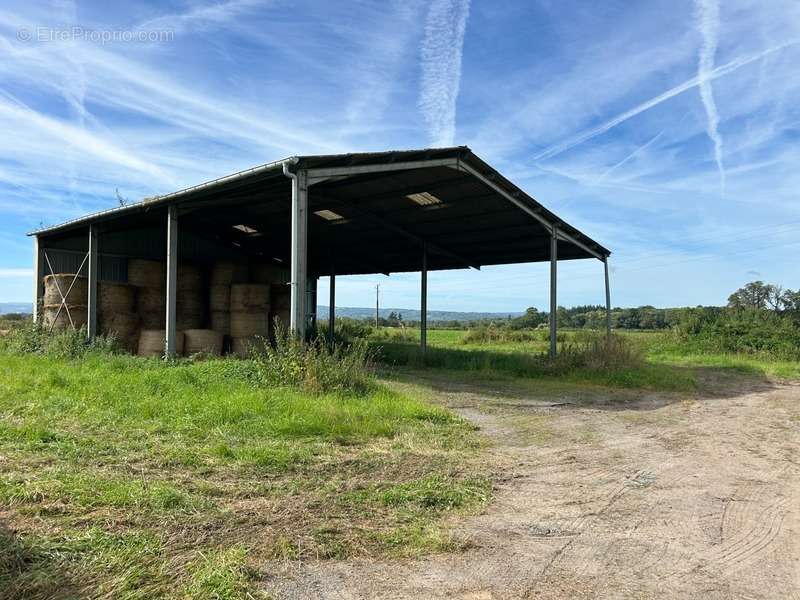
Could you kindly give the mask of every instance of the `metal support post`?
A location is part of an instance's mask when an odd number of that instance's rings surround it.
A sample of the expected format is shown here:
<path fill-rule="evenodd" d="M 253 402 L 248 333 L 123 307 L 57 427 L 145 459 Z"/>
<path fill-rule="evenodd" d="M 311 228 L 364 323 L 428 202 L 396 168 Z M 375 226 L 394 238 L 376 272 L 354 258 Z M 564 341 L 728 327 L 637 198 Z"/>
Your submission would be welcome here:
<path fill-rule="evenodd" d="M 169 358 L 176 354 L 176 339 L 177 333 L 176 326 L 177 304 L 177 274 L 178 252 L 178 218 L 177 207 L 173 205 L 168 207 L 167 217 L 166 282 L 165 356 Z"/>
<path fill-rule="evenodd" d="M 96 226 L 90 224 L 88 236 L 88 281 L 87 316 L 87 336 L 89 340 L 93 340 L 97 333 L 97 312 L 98 270 L 99 265 L 98 256 L 98 238 Z"/>
<path fill-rule="evenodd" d="M 33 235 L 34 253 L 33 271 L 34 277 L 33 314 L 33 322 L 38 324 L 40 315 L 39 314 L 41 307 L 43 292 L 43 287 L 41 275 L 41 252 L 39 244 L 39 239 L 38 235 Z"/>
<path fill-rule="evenodd" d="M 611 304 L 610 289 L 609 274 L 608 257 L 605 257 L 603 261 L 604 265 L 605 285 L 606 311 L 606 327 L 607 335 L 611 336 Z"/>
<path fill-rule="evenodd" d="M 331 269 L 329 291 L 329 304 L 328 327 L 329 344 L 332 349 L 334 346 L 334 341 L 335 337 L 334 333 L 335 321 L 335 287 L 336 281 L 335 266 L 332 262 Z"/>
<path fill-rule="evenodd" d="M 549 354 L 551 358 L 555 358 L 557 351 L 557 255 L 558 231 L 555 225 L 552 230 L 551 241 L 550 264 L 550 346 Z"/>
<path fill-rule="evenodd" d="M 307 246 L 308 198 L 307 171 L 300 170 L 292 178 L 291 221 L 291 288 L 290 311 L 290 330 L 301 339 L 305 340 L 306 328 Z"/>
<path fill-rule="evenodd" d="M 427 346 L 427 277 L 428 273 L 427 254 L 427 249 L 423 244 L 422 257 L 421 282 L 421 290 L 420 329 L 420 345 L 421 353 L 424 359 Z"/>

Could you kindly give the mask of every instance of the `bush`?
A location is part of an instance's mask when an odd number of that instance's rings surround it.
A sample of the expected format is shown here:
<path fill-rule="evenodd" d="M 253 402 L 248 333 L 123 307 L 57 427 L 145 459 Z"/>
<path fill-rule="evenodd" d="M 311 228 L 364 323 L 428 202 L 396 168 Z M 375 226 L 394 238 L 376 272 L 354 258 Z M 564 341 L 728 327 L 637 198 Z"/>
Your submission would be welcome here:
<path fill-rule="evenodd" d="M 549 330 L 512 329 L 512 330 L 490 326 L 485 326 L 469 330 L 463 337 L 461 341 L 464 344 L 474 343 L 479 344 L 503 343 L 512 342 L 537 342 L 549 340 Z M 565 334 L 561 333 L 557 337 L 557 341 L 564 341 L 566 338 Z"/>
<path fill-rule="evenodd" d="M 0 339 L 0 350 L 14 354 L 41 354 L 61 358 L 73 359 L 82 357 L 89 353 L 101 353 L 112 354 L 120 351 L 120 347 L 114 336 L 96 336 L 93 341 L 88 341 L 85 327 L 78 330 L 70 329 L 50 332 L 40 324 L 31 321 L 22 326 L 11 330 L 7 335 Z"/>
<path fill-rule="evenodd" d="M 614 334 L 608 335 L 583 331 L 576 333 L 571 342 L 563 346 L 558 354 L 554 364 L 555 370 L 569 370 L 573 368 L 585 368 L 595 371 L 613 371 L 641 367 L 644 362 L 644 351 L 642 347 L 633 343 L 628 337 Z"/>
<path fill-rule="evenodd" d="M 676 328 L 675 334 L 679 341 L 686 346 L 701 352 L 755 354 L 779 359 L 794 360 L 800 359 L 800 325 L 789 316 L 777 314 L 771 311 L 754 309 L 734 310 L 728 309 L 717 313 L 695 312 L 688 314 L 686 319 Z"/>
<path fill-rule="evenodd" d="M 276 327 L 275 344 L 263 343 L 254 348 L 254 359 L 261 382 L 299 388 L 312 393 L 342 392 L 347 393 L 363 394 L 374 388 L 374 380 L 372 375 L 373 355 L 365 341 L 357 340 L 349 344 L 339 344 L 332 349 L 328 347 L 323 338 L 317 338 L 310 342 L 303 344 L 284 328 Z"/>

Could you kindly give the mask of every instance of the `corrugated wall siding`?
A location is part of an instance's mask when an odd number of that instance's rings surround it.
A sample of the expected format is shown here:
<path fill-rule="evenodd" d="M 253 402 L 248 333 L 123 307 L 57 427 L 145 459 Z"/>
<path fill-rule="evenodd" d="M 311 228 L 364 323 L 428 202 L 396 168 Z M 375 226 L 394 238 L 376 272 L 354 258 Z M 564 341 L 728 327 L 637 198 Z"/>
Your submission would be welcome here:
<path fill-rule="evenodd" d="M 42 253 L 46 253 L 47 259 L 40 260 L 41 272 L 39 276 L 40 280 L 45 275 L 53 273 L 76 273 L 83 263 L 80 275 L 88 276 L 88 261 L 83 264 L 86 252 L 56 249 L 44 249 Z M 110 281 L 127 282 L 127 258 L 123 257 L 105 255 L 101 253 L 98 255 L 99 279 Z"/>

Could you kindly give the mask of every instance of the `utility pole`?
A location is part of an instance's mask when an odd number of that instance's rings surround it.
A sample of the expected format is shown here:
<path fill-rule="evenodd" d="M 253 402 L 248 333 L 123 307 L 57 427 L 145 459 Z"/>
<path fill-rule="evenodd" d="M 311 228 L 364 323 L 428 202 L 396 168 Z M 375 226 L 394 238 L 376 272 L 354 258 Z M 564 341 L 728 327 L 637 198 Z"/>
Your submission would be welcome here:
<path fill-rule="evenodd" d="M 378 328 L 379 326 L 379 290 L 380 284 L 376 284 L 375 288 L 376 290 L 376 298 L 375 321 L 375 327 Z"/>

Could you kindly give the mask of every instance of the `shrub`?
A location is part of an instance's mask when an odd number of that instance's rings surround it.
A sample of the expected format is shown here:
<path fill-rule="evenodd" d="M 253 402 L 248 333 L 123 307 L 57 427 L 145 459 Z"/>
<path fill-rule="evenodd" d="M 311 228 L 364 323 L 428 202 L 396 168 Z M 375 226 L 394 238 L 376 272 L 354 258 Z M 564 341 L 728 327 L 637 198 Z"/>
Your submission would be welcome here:
<path fill-rule="evenodd" d="M 340 344 L 331 349 L 321 337 L 304 344 L 289 333 L 287 329 L 276 327 L 275 344 L 263 343 L 254 348 L 254 359 L 261 381 L 271 384 L 295 387 L 313 393 L 340 392 L 362 394 L 372 389 L 374 385 L 372 374 L 373 357 L 372 352 L 364 341 L 357 340 L 349 344 Z"/>
<path fill-rule="evenodd" d="M 85 327 L 78 330 L 70 329 L 50 332 L 40 324 L 31 321 L 22 326 L 11 330 L 7 335 L 0 339 L 0 348 L 7 352 L 14 354 L 40 354 L 69 359 L 79 358 L 89 353 L 101 353 L 110 354 L 119 352 L 120 348 L 114 336 L 97 336 L 91 342 L 87 338 Z"/>

